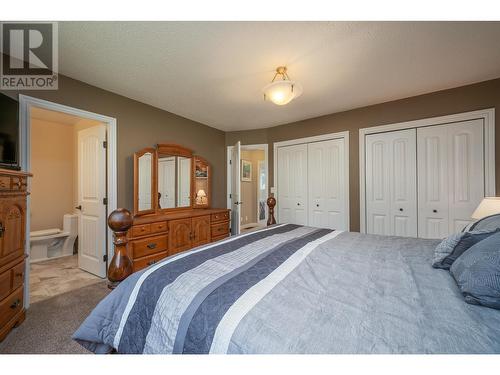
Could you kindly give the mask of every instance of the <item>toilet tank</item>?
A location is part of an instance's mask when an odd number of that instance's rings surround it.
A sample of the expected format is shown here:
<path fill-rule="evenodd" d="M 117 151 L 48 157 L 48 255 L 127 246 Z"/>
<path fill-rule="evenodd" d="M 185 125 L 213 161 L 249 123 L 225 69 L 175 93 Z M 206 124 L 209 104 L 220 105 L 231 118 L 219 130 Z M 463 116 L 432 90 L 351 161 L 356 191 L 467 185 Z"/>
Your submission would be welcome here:
<path fill-rule="evenodd" d="M 63 230 L 64 232 L 68 232 L 70 236 L 77 236 L 78 234 L 78 215 L 74 214 L 65 214 L 63 217 Z"/>

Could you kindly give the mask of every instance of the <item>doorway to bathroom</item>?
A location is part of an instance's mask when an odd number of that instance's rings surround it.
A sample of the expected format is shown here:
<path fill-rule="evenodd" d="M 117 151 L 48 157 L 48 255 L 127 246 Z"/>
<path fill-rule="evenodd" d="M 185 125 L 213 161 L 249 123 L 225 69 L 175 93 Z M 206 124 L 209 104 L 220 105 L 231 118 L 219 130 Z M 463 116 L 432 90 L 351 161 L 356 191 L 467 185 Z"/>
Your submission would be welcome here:
<path fill-rule="evenodd" d="M 21 145 L 22 165 L 33 173 L 29 188 L 31 194 L 28 203 L 27 244 L 28 264 L 26 285 L 29 285 L 28 297 L 32 303 L 101 281 L 106 275 L 108 252 L 108 235 L 106 220 L 108 210 L 116 208 L 116 182 L 110 184 L 110 169 L 116 171 L 114 126 L 110 131 L 110 118 L 32 98 L 25 98 L 25 106 L 21 97 L 21 130 L 23 134 Z M 109 149 L 110 137 L 113 141 L 113 154 Z M 108 206 L 111 199 L 113 207 Z"/>
<path fill-rule="evenodd" d="M 268 193 L 268 144 L 242 145 L 238 142 L 235 146 L 229 146 L 227 149 L 227 186 L 228 196 L 227 207 L 232 210 L 231 226 L 232 234 L 238 234 L 244 232 L 252 231 L 266 226 L 267 220 L 266 200 Z"/>

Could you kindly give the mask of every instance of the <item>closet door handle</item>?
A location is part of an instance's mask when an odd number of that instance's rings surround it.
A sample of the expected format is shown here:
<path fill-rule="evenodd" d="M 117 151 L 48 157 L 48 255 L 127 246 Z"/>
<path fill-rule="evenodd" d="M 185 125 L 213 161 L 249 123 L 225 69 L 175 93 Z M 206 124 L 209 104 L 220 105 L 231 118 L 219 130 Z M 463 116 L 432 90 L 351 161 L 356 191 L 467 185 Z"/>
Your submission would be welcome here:
<path fill-rule="evenodd" d="M 437 213 L 438 211 L 435 209 L 433 209 L 433 213 Z"/>
<path fill-rule="evenodd" d="M 300 203 L 297 203 L 297 206 L 300 206 Z"/>
<path fill-rule="evenodd" d="M 319 207 L 319 204 L 316 204 L 316 207 Z"/>
<path fill-rule="evenodd" d="M 402 212 L 403 212 L 403 208 L 399 208 L 399 211 Z"/>
<path fill-rule="evenodd" d="M 75 209 L 82 210 L 82 205 L 79 205 L 75 207 Z"/>

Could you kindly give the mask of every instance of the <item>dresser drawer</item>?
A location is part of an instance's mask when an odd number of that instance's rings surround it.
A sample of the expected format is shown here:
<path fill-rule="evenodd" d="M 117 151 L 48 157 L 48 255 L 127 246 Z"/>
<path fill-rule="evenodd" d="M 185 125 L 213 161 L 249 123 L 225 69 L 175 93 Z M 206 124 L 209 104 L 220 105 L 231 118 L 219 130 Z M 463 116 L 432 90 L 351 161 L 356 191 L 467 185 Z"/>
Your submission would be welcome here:
<path fill-rule="evenodd" d="M 19 288 L 11 294 L 6 298 L 0 302 L 0 326 L 4 325 L 18 313 L 23 310 L 23 288 Z"/>
<path fill-rule="evenodd" d="M 214 224 L 211 227 L 211 237 L 214 238 L 224 235 L 229 233 L 229 223 L 227 222 L 222 222 L 224 223 Z"/>
<path fill-rule="evenodd" d="M 16 289 L 21 286 L 22 286 L 24 282 L 25 267 L 25 263 L 24 261 L 12 268 L 12 290 Z"/>
<path fill-rule="evenodd" d="M 132 258 L 135 259 L 153 254 L 167 250 L 168 237 L 165 234 L 160 236 L 155 236 L 140 240 L 135 240 L 130 242 L 130 246 L 132 250 Z"/>
<path fill-rule="evenodd" d="M 137 237 L 149 234 L 151 233 L 151 225 L 149 224 L 145 224 L 143 225 L 138 225 L 132 226 L 131 231 L 131 236 L 133 237 Z"/>
<path fill-rule="evenodd" d="M 226 212 L 215 213 L 211 215 L 211 221 L 212 223 L 221 221 L 225 221 L 229 220 L 229 213 L 228 211 L 224 211 Z"/>
<path fill-rule="evenodd" d="M 0 274 L 0 300 L 2 300 L 10 294 L 11 290 L 11 271 L 10 269 Z"/>
<path fill-rule="evenodd" d="M 167 231 L 167 222 L 165 221 L 161 221 L 163 222 L 156 222 L 151 224 L 151 233 L 157 233 Z"/>
<path fill-rule="evenodd" d="M 157 254 L 140 258 L 133 261 L 133 271 L 135 272 L 147 267 L 158 262 L 159 261 L 164 258 L 167 257 L 168 253 L 166 252 L 162 252 Z"/>

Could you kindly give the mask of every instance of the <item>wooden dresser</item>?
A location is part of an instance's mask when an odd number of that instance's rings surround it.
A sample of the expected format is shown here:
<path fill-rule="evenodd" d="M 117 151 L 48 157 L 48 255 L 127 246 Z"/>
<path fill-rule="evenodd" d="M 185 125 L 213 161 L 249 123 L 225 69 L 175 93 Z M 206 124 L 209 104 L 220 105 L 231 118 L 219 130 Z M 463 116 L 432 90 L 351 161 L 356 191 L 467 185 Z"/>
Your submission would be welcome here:
<path fill-rule="evenodd" d="M 229 229 L 230 209 L 192 209 L 161 214 L 156 214 L 136 217 L 127 235 L 128 239 L 128 248 L 127 252 L 132 262 L 134 272 L 153 264 L 165 257 L 205 244 L 223 239 L 229 235 Z"/>
<path fill-rule="evenodd" d="M 25 264 L 26 198 L 28 194 L 27 189 L 27 178 L 32 175 L 26 173 L 0 169 L 0 341 L 4 339 L 12 328 L 22 323 L 25 317 L 25 312 L 23 300 L 24 288 Z"/>

